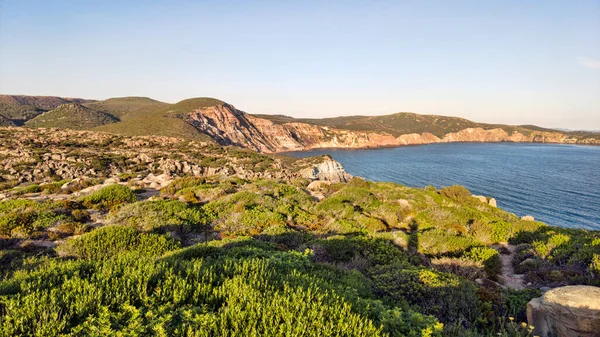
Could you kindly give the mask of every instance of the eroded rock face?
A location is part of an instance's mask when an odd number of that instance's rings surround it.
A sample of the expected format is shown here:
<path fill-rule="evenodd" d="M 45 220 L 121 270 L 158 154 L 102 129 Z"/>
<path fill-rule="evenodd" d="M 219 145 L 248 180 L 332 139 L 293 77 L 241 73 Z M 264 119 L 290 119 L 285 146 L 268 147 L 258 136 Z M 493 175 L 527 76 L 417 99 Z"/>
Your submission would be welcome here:
<path fill-rule="evenodd" d="M 533 334 L 542 337 L 556 336 L 552 334 L 555 333 L 560 337 L 592 337 L 600 335 L 600 288 L 591 286 L 567 286 L 563 287 L 555 288 L 544 293 L 542 297 L 533 299 L 528 303 L 527 310 L 527 317 L 529 325 L 535 326 Z"/>
<path fill-rule="evenodd" d="M 558 132 L 535 131 L 528 135 L 516 132 L 510 134 L 499 128 L 486 130 L 482 128 L 469 128 L 456 132 L 446 134 L 441 138 L 429 133 L 416 133 L 406 134 L 395 137 L 385 132 L 366 132 L 338 129 L 298 122 L 276 123 L 269 120 L 249 115 L 228 104 L 222 104 L 192 111 L 187 116 L 186 121 L 202 132 L 207 134 L 221 144 L 241 146 L 265 153 L 307 150 L 319 148 L 371 148 L 438 143 L 459 142 L 531 142 L 574 143 L 581 142 L 577 139 Z M 585 143 L 600 143 L 600 141 L 587 139 Z"/>

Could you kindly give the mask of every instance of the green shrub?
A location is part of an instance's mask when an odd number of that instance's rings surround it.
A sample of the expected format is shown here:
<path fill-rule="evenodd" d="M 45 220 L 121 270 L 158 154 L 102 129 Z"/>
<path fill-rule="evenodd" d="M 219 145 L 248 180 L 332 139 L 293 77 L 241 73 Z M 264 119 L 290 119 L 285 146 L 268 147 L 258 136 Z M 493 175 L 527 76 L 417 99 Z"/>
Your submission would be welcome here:
<path fill-rule="evenodd" d="M 381 295 L 388 296 L 398 301 L 405 301 L 420 308 L 421 312 L 434 315 L 444 323 L 459 322 L 474 322 L 478 315 L 478 298 L 476 292 L 476 286 L 471 282 L 452 275 L 437 272 L 423 268 L 406 268 L 394 265 L 385 265 L 372 268 L 370 273 L 377 290 Z"/>
<path fill-rule="evenodd" d="M 17 209 L 17 210 L 0 216 L 0 235 L 10 236 L 17 238 L 27 238 L 37 231 L 44 230 L 57 224 L 61 221 L 64 221 L 69 219 L 68 215 L 56 213 L 52 211 L 36 211 L 32 210 L 26 211 L 22 211 Z"/>
<path fill-rule="evenodd" d="M 375 299 L 366 278 L 359 273 L 311 263 L 308 255 L 295 252 L 279 252 L 254 240 L 243 240 L 199 250 L 202 245 L 171 253 L 175 258 L 158 259 L 131 251 L 127 253 L 116 253 L 111 249 L 112 256 L 108 259 L 69 260 L 49 259 L 38 262 L 38 266 L 14 275 L 10 280 L 0 281 L 0 302 L 3 307 L 1 330 L 8 335 L 148 335 L 216 335 L 238 336 L 252 334 L 270 336 L 381 336 L 442 336 L 442 326 L 435 318 L 421 314 L 404 306 L 389 306 Z M 93 232 L 81 237 L 89 237 Z"/>
<path fill-rule="evenodd" d="M 86 210 L 74 209 L 71 213 L 75 221 L 79 222 L 84 223 L 90 220 L 90 213 Z"/>
<path fill-rule="evenodd" d="M 108 219 L 111 223 L 116 223 L 135 227 L 141 230 L 148 231 L 154 230 L 167 231 L 173 230 L 198 231 L 205 229 L 210 220 L 201 208 L 189 205 L 183 202 L 173 200 L 167 201 L 144 201 L 126 205 L 122 207 L 117 211 L 109 216 Z"/>
<path fill-rule="evenodd" d="M 22 188 L 19 192 L 19 194 L 26 194 L 33 193 L 37 193 L 41 191 L 40 186 L 37 184 L 32 184 Z"/>
<path fill-rule="evenodd" d="M 137 199 L 136 195 L 129 187 L 115 184 L 104 187 L 97 191 L 81 199 L 82 202 L 85 207 L 90 208 L 104 210 L 109 210 L 126 203 L 131 203 L 136 201 Z"/>
<path fill-rule="evenodd" d="M 502 272 L 502 264 L 499 253 L 498 251 L 492 248 L 484 247 L 473 247 L 462 256 L 468 259 L 477 262 L 483 262 L 484 269 L 488 276 L 494 278 Z"/>
<path fill-rule="evenodd" d="M 139 233 L 135 228 L 118 226 L 107 226 L 68 240 L 57 248 L 61 255 L 90 259 L 110 259 L 116 254 L 123 252 L 134 252 L 137 254 L 151 256 L 161 255 L 170 250 L 178 248 L 178 244 L 166 236 L 155 234 Z"/>
<path fill-rule="evenodd" d="M 471 196 L 471 192 L 466 188 L 462 186 L 458 185 L 454 185 L 449 187 L 445 187 L 439 190 L 439 194 L 455 200 L 465 200 L 469 197 Z"/>
<path fill-rule="evenodd" d="M 206 184 L 206 179 L 202 177 L 183 177 L 174 180 L 167 186 L 161 189 L 161 194 L 173 195 L 180 190 L 187 188 L 199 186 Z"/>

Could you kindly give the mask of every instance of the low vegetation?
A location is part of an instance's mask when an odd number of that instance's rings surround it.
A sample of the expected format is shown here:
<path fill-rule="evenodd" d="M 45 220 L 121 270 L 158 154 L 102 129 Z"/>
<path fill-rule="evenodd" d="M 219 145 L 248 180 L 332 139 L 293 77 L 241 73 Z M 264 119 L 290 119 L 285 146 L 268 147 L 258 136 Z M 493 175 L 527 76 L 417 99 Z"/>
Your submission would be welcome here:
<path fill-rule="evenodd" d="M 527 221 L 472 197 L 468 190 L 460 186 L 421 189 L 354 178 L 347 182 L 320 182 L 318 187 L 299 173 L 330 157 L 301 159 L 257 154 L 248 150 L 174 138 L 124 137 L 98 133 L 57 130 L 0 129 L 2 147 L 12 150 L 0 152 L 2 195 L 0 202 L 0 336 L 290 336 L 530 336 L 531 328 L 523 324 L 527 301 L 540 295 L 540 287 L 574 284 L 600 285 L 600 232 L 558 228 L 538 222 Z M 525 290 L 506 288 L 501 256 L 503 243 L 517 247 L 513 258 L 514 270 L 525 275 Z"/>
<path fill-rule="evenodd" d="M 326 196 L 319 202 L 305 190 L 307 181 L 295 181 L 207 176 L 175 179 L 156 199 L 138 201 L 135 193 L 125 185 L 109 185 L 82 197 L 66 201 L 44 202 L 16 199 L 0 202 L 1 235 L 5 237 L 1 256 L 3 276 L 0 280 L 1 333 L 7 336 L 30 335 L 104 335 L 215 336 L 219 335 L 376 336 L 527 336 L 530 329 L 519 324 L 525 320 L 525 304 L 540 293 L 534 287 L 520 291 L 501 288 L 502 270 L 498 251 L 489 245 L 507 241 L 520 246 L 514 262 L 536 286 L 576 283 L 599 284 L 600 236 L 598 232 L 561 229 L 523 220 L 471 197 L 468 191 L 461 187 L 416 189 L 390 183 L 374 183 L 355 178 L 347 183 L 325 184 L 321 190 Z M 19 238 L 53 240 L 57 243 L 53 249 L 36 250 L 8 244 Z M 101 212 L 106 220 L 98 226 L 90 219 L 93 212 Z M 526 270 L 531 262 L 542 268 Z M 490 279 L 482 286 L 474 279 Z"/>

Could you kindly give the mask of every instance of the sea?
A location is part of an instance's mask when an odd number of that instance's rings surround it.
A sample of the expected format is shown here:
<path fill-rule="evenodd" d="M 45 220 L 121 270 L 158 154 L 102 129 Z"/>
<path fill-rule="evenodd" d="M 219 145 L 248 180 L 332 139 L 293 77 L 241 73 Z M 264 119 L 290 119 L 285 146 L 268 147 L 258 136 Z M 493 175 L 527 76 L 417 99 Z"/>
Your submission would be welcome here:
<path fill-rule="evenodd" d="M 446 143 L 403 147 L 353 150 L 337 149 L 324 149 L 286 153 L 296 157 L 303 157 L 328 154 L 341 163 L 348 173 L 373 181 L 387 181 L 413 187 L 463 185 L 474 194 L 494 197 L 500 207 L 519 216 L 530 215 L 537 220 L 556 226 L 600 230 L 600 146 L 526 143 Z"/>

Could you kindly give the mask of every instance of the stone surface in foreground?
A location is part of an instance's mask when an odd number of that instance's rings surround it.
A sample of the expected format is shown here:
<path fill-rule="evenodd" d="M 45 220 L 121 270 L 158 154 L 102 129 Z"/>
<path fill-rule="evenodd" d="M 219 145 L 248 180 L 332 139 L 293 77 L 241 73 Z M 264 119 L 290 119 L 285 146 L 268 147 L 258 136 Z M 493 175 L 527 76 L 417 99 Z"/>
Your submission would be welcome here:
<path fill-rule="evenodd" d="M 591 286 L 566 286 L 552 289 L 548 291 L 541 297 L 533 299 L 528 303 L 527 310 L 527 317 L 529 325 L 535 326 L 533 334 L 542 337 L 554 336 L 565 337 L 587 337 L 600 336 L 600 288 Z"/>

